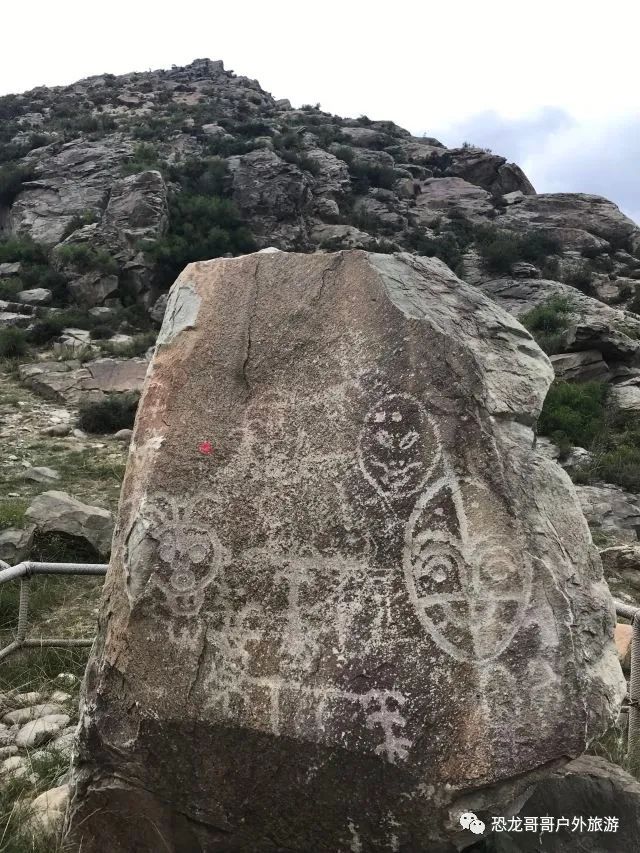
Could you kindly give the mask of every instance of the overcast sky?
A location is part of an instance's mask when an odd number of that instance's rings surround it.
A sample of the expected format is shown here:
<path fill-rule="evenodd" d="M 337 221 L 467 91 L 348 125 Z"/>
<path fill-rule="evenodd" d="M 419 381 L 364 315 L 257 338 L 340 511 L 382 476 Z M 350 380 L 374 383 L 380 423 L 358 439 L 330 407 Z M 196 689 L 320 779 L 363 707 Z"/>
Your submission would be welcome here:
<path fill-rule="evenodd" d="M 320 102 L 324 109 L 340 115 L 391 119 L 416 134 L 436 135 L 450 147 L 469 140 L 520 163 L 538 191 L 581 191 L 606 195 L 640 223 L 640 119 L 639 0 L 476 0 L 397 2 L 326 0 L 317 3 L 253 0 L 225 4 L 188 0 L 164 5 L 158 0 L 112 0 L 108 3 L 92 3 L 87 0 L 31 0 L 27 3 L 3 3 L 1 18 L 0 94 L 19 92 L 40 85 L 61 85 L 101 72 L 121 73 L 181 65 L 200 57 L 223 59 L 226 68 L 256 79 L 276 97 L 288 97 L 294 105 Z"/>

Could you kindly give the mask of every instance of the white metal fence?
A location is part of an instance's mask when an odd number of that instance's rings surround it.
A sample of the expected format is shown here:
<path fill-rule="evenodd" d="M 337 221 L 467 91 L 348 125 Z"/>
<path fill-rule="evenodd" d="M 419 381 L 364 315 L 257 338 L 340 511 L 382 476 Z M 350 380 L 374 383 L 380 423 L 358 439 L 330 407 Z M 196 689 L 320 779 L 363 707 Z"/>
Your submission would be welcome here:
<path fill-rule="evenodd" d="M 83 647 L 91 646 L 94 638 L 69 639 L 65 638 L 31 638 L 27 637 L 29 608 L 29 584 L 35 575 L 83 575 L 87 576 L 106 575 L 108 564 L 94 564 L 23 562 L 12 567 L 0 560 L 0 585 L 6 582 L 20 580 L 20 589 L 18 623 L 15 637 L 11 643 L 0 650 L 0 661 L 20 649 L 32 647 Z M 627 756 L 630 770 L 640 777 L 640 609 L 615 600 L 616 615 L 629 619 L 633 627 L 628 704 L 627 708 L 628 720 Z"/>

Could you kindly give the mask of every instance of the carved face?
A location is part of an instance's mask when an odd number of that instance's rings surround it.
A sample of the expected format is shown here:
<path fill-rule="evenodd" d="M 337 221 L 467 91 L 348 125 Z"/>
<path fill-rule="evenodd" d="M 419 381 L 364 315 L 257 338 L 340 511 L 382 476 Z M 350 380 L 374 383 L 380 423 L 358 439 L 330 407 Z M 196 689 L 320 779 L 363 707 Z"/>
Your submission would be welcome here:
<path fill-rule="evenodd" d="M 164 593 L 171 607 L 178 613 L 185 615 L 197 611 L 202 605 L 206 588 L 217 578 L 224 562 L 225 551 L 213 530 L 206 523 L 208 504 L 207 498 L 200 498 L 185 502 L 157 496 L 149 513 L 153 525 L 149 531 L 150 536 L 157 543 L 154 582 Z"/>
<path fill-rule="evenodd" d="M 416 493 L 440 457 L 441 449 L 435 425 L 428 416 L 420 403 L 408 394 L 390 394 L 380 400 L 367 414 L 360 441 L 360 464 L 365 476 L 385 498 L 391 500 L 408 496 Z"/>

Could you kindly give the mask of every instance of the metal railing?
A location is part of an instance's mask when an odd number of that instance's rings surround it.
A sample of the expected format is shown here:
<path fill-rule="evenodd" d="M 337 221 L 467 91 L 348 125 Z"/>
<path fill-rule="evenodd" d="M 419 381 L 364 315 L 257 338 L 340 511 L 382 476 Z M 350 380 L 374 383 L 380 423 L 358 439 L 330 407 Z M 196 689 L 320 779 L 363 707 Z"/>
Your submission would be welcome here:
<path fill-rule="evenodd" d="M 21 648 L 38 647 L 86 647 L 92 645 L 94 638 L 71 639 L 67 638 L 27 638 L 29 594 L 29 585 L 31 578 L 37 575 L 105 575 L 109 564 L 46 563 L 25 561 L 12 567 L 0 560 L 0 585 L 6 582 L 19 579 L 20 585 L 18 624 L 15 639 L 7 646 L 0 650 L 0 661 Z M 630 620 L 633 628 L 631 653 L 627 737 L 627 757 L 630 771 L 640 776 L 640 607 L 636 607 L 614 600 L 617 615 Z"/>
<path fill-rule="evenodd" d="M 12 567 L 0 560 L 0 585 L 6 582 L 20 579 L 18 622 L 15 638 L 10 644 L 0 650 L 0 661 L 22 648 L 37 647 L 86 647 L 92 645 L 94 637 L 77 639 L 63 638 L 27 638 L 29 598 L 29 585 L 32 577 L 39 575 L 105 575 L 109 564 L 46 563 L 25 561 Z"/>

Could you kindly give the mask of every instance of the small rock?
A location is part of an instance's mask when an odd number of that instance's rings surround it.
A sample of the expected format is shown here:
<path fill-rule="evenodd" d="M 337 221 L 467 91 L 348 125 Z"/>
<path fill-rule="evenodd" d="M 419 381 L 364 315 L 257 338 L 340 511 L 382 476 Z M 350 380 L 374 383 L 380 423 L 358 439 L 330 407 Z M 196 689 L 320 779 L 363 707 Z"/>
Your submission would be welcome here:
<path fill-rule="evenodd" d="M 109 554 L 113 529 L 113 516 L 108 510 L 85 504 L 63 491 L 47 491 L 37 496 L 27 509 L 25 515 L 28 520 L 37 525 L 38 530 L 45 532 L 59 532 L 84 539 L 102 555 Z"/>
<path fill-rule="evenodd" d="M 77 428 L 73 428 L 72 433 L 73 437 L 81 439 L 87 438 L 87 434 L 82 430 Z"/>
<path fill-rule="evenodd" d="M 48 741 L 69 723 L 70 719 L 69 715 L 65 714 L 50 714 L 26 723 L 20 730 L 16 738 L 16 746 L 24 748 L 31 748 L 36 747 Z"/>
<path fill-rule="evenodd" d="M 2 723 L 11 725 L 16 724 L 22 724 L 50 715 L 64 714 L 64 708 L 58 705 L 51 703 L 44 703 L 42 704 L 36 704 L 29 707 L 23 707 L 5 714 L 2 719 Z"/>
<path fill-rule="evenodd" d="M 60 473 L 53 469 L 43 466 L 38 467 L 36 466 L 27 469 L 23 474 L 23 478 L 36 482 L 45 483 L 55 481 L 60 479 Z"/>
<path fill-rule="evenodd" d="M 34 288 L 19 292 L 17 296 L 18 301 L 26 304 L 37 305 L 48 305 L 52 300 L 52 291 L 45 288 Z"/>
<path fill-rule="evenodd" d="M 50 749 L 55 750 L 66 756 L 70 756 L 74 746 L 76 738 L 75 731 L 63 733 L 60 737 L 57 737 L 50 745 Z"/>
<path fill-rule="evenodd" d="M 58 674 L 55 678 L 55 681 L 70 686 L 74 686 L 79 682 L 79 678 L 75 675 L 71 673 L 67 673 L 63 672 Z"/>
<path fill-rule="evenodd" d="M 68 424 L 55 424 L 42 430 L 42 434 L 57 437 L 65 437 L 71 433 L 71 426 Z"/>
<path fill-rule="evenodd" d="M 0 724 L 0 747 L 6 746 L 12 743 L 14 739 L 13 734 L 9 727 L 3 724 Z"/>
<path fill-rule="evenodd" d="M 22 529 L 9 528 L 0 532 L 0 560 L 12 564 L 16 564 L 26 559 L 31 551 L 34 536 L 35 526 L 31 525 Z"/>
<path fill-rule="evenodd" d="M 131 429 L 122 429 L 113 434 L 113 439 L 124 442 L 130 442 L 133 432 Z"/>
<path fill-rule="evenodd" d="M 28 775 L 28 768 L 26 760 L 23 756 L 15 755 L 8 758 L 4 759 L 0 765 L 0 776 L 8 776 L 16 779 L 24 777 Z"/>
<path fill-rule="evenodd" d="M 51 702 L 56 703 L 63 703 L 71 700 L 72 698 L 71 694 L 61 690 L 55 690 L 49 698 Z"/>
<path fill-rule="evenodd" d="M 10 745 L 0 746 L 0 762 L 18 753 L 18 747 L 14 744 L 8 744 Z"/>
<path fill-rule="evenodd" d="M 40 794 L 30 805 L 31 815 L 29 821 L 29 825 L 32 831 L 39 831 L 50 835 L 57 832 L 61 828 L 65 815 L 69 799 L 70 788 L 68 783 Z"/>

